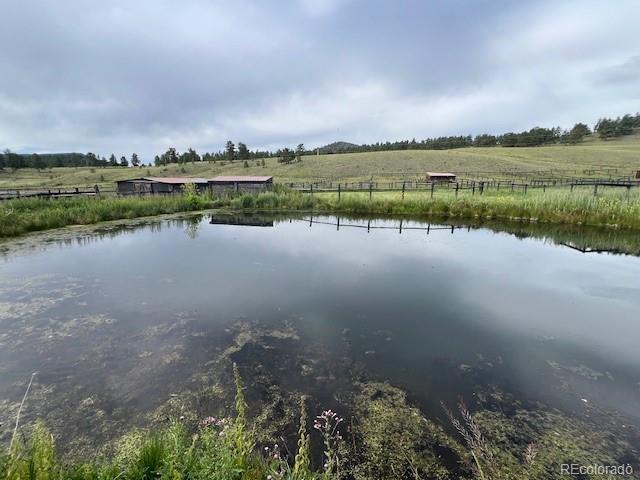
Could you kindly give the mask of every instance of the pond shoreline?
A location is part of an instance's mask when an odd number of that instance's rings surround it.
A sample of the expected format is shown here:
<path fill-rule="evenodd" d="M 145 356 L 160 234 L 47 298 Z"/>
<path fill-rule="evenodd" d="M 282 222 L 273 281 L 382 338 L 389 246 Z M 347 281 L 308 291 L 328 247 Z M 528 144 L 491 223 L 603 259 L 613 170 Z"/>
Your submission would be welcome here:
<path fill-rule="evenodd" d="M 218 212 L 243 213 L 251 212 L 276 214 L 281 213 L 380 215 L 388 218 L 489 221 L 508 222 L 515 226 L 529 224 L 572 225 L 621 230 L 640 230 L 640 199 L 612 196 L 594 197 L 581 194 L 571 196 L 567 195 L 525 196 L 508 193 L 470 197 L 412 198 L 402 199 L 398 194 L 372 200 L 360 194 L 345 194 L 342 200 L 327 194 L 310 195 L 279 188 L 274 191 L 260 194 L 217 198 L 207 196 L 189 195 L 168 197 L 124 198 L 84 198 L 59 200 L 23 199 L 5 202 L 0 213 L 0 238 L 16 237 L 32 232 L 57 229 L 70 226 L 100 224 L 108 221 L 152 217 L 169 214 L 214 210 Z"/>
<path fill-rule="evenodd" d="M 582 225 L 503 220 L 495 218 L 468 218 L 446 217 L 435 215 L 368 214 L 297 210 L 269 210 L 217 208 L 169 213 L 131 218 L 117 219 L 82 225 L 68 225 L 53 229 L 34 231 L 14 237 L 0 238 L 0 254 L 4 256 L 21 251 L 26 251 L 53 244 L 58 244 L 89 237 L 116 234 L 124 229 L 136 229 L 152 223 L 195 218 L 203 215 L 228 217 L 231 225 L 235 219 L 262 218 L 277 221 L 295 219 L 323 223 L 326 217 L 336 217 L 333 224 L 338 228 L 349 228 L 348 221 L 372 221 L 372 230 L 376 230 L 375 221 L 397 221 L 396 229 L 400 234 L 405 230 L 416 229 L 405 222 L 417 222 L 426 228 L 483 229 L 497 233 L 506 233 L 522 239 L 530 238 L 568 247 L 584 253 L 596 252 L 640 256 L 640 240 L 636 235 L 636 230 Z"/>

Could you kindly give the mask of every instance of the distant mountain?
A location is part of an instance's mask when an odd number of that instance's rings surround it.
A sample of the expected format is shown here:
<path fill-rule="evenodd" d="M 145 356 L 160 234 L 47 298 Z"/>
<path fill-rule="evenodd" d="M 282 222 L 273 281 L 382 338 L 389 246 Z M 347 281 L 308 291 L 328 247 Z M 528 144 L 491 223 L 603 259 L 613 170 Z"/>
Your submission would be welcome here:
<path fill-rule="evenodd" d="M 356 150 L 361 146 L 348 142 L 341 141 L 337 141 L 319 148 L 320 153 L 323 154 L 341 153 L 350 152 Z"/>

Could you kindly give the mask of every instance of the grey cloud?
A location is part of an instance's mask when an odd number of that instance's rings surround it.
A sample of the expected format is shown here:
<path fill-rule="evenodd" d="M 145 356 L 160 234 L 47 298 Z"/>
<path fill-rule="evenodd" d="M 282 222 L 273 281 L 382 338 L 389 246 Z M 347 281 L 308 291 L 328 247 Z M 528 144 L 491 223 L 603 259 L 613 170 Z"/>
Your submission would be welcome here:
<path fill-rule="evenodd" d="M 102 153 L 137 151 L 148 157 L 170 146 L 219 150 L 227 138 L 244 141 L 253 147 L 327 143 L 339 139 L 361 142 L 448 134 L 492 132 L 524 128 L 537 124 L 560 125 L 638 110 L 638 95 L 620 84 L 638 79 L 638 60 L 631 20 L 640 16 L 640 5 L 633 0 L 620 1 L 616 9 L 606 9 L 598 1 L 474 1 L 295 0 L 273 3 L 252 1 L 156 0 L 98 2 L 79 0 L 23 0 L 0 3 L 0 147 L 27 150 L 90 150 Z M 617 58 L 625 59 L 617 63 L 610 58 L 613 44 Z M 581 12 L 567 23 L 571 11 Z"/>

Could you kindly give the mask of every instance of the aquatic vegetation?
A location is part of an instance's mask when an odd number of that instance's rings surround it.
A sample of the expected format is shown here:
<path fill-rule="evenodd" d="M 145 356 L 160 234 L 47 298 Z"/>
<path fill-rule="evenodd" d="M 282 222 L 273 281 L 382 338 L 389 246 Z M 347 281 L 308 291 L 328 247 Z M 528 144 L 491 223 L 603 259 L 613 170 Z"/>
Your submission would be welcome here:
<path fill-rule="evenodd" d="M 372 382 L 359 385 L 359 391 L 354 400 L 353 427 L 354 440 L 351 444 L 349 454 L 349 467 L 355 479 L 390 478 L 433 478 L 440 479 L 469 478 L 470 471 L 465 469 L 467 452 L 446 434 L 443 429 L 430 420 L 425 418 L 418 409 L 409 405 L 405 394 L 402 390 L 385 383 Z"/>
<path fill-rule="evenodd" d="M 25 440 L 14 442 L 7 452 L 0 451 L 0 477 L 4 480 L 59 480 L 72 478 L 79 480 L 124 478 L 134 480 L 169 479 L 200 479 L 219 478 L 243 480 L 248 479 L 331 480 L 338 477 L 332 472 L 337 466 L 338 459 L 334 454 L 331 458 L 332 468 L 325 466 L 322 473 L 313 473 L 309 467 L 309 437 L 301 426 L 302 438 L 294 469 L 290 468 L 288 459 L 282 453 L 278 444 L 265 448 L 260 452 L 255 450 L 254 431 L 247 426 L 247 405 L 244 398 L 242 381 L 240 377 L 238 367 L 234 365 L 234 375 L 236 386 L 236 415 L 234 419 L 206 417 L 193 429 L 188 428 L 183 418 L 171 421 L 167 427 L 150 431 L 134 430 L 118 442 L 117 449 L 111 460 L 69 465 L 65 462 L 60 463 L 55 456 L 53 438 L 42 423 L 37 423 Z M 303 409 L 301 416 L 301 425 L 306 424 L 306 413 Z M 330 423 L 332 416 L 323 414 L 317 418 L 326 418 Z"/>

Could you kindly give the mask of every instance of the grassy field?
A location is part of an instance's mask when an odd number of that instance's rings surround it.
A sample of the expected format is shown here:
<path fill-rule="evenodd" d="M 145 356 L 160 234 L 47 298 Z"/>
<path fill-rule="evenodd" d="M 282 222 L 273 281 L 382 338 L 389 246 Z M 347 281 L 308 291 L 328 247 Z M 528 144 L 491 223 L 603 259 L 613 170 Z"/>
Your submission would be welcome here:
<path fill-rule="evenodd" d="M 9 170 L 0 171 L 0 188 L 55 186 L 77 186 L 98 184 L 104 187 L 113 187 L 115 181 L 140 176 L 190 176 L 209 177 L 222 174 L 255 175 L 274 175 L 276 182 L 298 182 L 314 180 L 351 181 L 399 179 L 423 177 L 425 171 L 452 171 L 460 175 L 499 177 L 521 176 L 526 172 L 539 172 L 533 175 L 547 175 L 551 169 L 554 176 L 564 175 L 581 177 L 604 175 L 587 170 L 607 168 L 618 169 L 614 176 L 626 176 L 640 169 L 640 134 L 604 142 L 596 139 L 587 139 L 583 144 L 572 146 L 555 146 L 520 148 L 491 147 L 487 148 L 469 148 L 439 151 L 433 150 L 416 150 L 311 156 L 304 156 L 302 162 L 288 165 L 279 164 L 275 158 L 265 160 L 265 167 L 257 166 L 254 160 L 247 169 L 241 162 L 219 164 L 200 162 L 195 164 L 173 165 L 163 167 L 125 168 L 56 168 L 39 171 L 33 169 Z"/>

